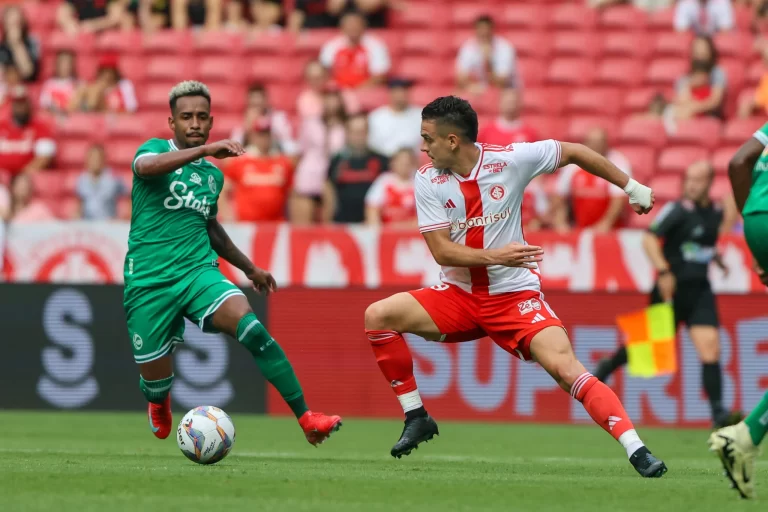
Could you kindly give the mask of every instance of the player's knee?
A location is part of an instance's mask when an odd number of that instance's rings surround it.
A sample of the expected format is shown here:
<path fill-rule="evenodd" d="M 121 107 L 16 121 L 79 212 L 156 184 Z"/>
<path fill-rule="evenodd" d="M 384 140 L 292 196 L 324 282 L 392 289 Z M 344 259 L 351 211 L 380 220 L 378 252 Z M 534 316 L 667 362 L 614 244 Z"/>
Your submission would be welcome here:
<path fill-rule="evenodd" d="M 394 329 L 393 322 L 393 316 L 391 313 L 392 308 L 389 307 L 386 300 L 382 300 L 369 305 L 365 312 L 365 330 L 387 330 Z"/>

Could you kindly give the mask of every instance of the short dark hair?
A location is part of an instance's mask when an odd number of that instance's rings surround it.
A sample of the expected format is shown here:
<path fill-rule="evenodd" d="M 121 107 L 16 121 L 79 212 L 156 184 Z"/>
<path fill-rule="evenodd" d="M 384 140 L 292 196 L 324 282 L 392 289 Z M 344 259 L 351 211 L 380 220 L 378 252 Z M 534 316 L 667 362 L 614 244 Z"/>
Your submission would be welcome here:
<path fill-rule="evenodd" d="M 483 24 L 487 24 L 491 26 L 495 25 L 491 16 L 487 14 L 485 14 L 477 17 L 475 21 L 475 25 Z"/>
<path fill-rule="evenodd" d="M 422 109 L 422 120 L 431 120 L 439 124 L 451 125 L 457 129 L 460 136 L 473 143 L 477 141 L 478 129 L 478 121 L 477 114 L 467 100 L 454 96 L 438 97 Z"/>
<path fill-rule="evenodd" d="M 265 85 L 261 83 L 252 83 L 248 88 L 248 94 L 256 93 L 257 92 L 266 95 L 267 93 Z"/>

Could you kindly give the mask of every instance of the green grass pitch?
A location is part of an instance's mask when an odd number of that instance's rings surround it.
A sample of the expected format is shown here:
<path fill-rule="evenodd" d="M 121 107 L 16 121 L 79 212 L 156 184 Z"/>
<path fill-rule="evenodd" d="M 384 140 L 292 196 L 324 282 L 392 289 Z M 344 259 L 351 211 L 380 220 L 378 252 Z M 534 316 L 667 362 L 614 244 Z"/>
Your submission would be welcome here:
<path fill-rule="evenodd" d="M 232 454 L 217 466 L 201 466 L 191 463 L 178 451 L 174 437 L 159 442 L 151 434 L 143 414 L 39 413 L 2 410 L 2 443 L 0 447 L 0 511 L 167 512 L 179 510 L 357 512 L 393 511 L 436 512 L 457 511 L 620 512 L 764 510 L 765 502 L 741 502 L 727 486 L 715 457 L 706 450 L 707 431 L 646 429 L 640 431 L 650 448 L 667 462 L 670 471 L 660 480 L 644 480 L 634 472 L 620 446 L 597 426 L 552 426 L 440 422 L 441 436 L 400 461 L 391 458 L 388 451 L 401 432 L 402 422 L 347 419 L 342 430 L 317 449 L 307 444 L 293 419 L 234 415 L 238 435 Z M 768 493 L 768 463 L 758 462 L 758 492 Z"/>

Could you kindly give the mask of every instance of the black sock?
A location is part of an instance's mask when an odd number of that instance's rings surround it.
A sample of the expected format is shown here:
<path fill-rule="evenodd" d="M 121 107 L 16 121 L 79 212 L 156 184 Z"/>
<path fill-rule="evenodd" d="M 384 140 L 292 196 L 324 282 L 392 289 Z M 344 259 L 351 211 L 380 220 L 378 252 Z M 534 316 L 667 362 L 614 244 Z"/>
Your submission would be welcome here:
<path fill-rule="evenodd" d="M 406 411 L 405 416 L 406 420 L 414 419 L 415 418 L 420 417 L 427 416 L 427 414 L 426 409 L 422 406 L 418 408 L 407 412 Z"/>
<path fill-rule="evenodd" d="M 627 363 L 627 353 L 626 349 L 623 345 L 609 358 L 604 367 L 602 364 L 598 367 L 598 371 L 595 372 L 595 376 L 602 381 L 606 380 L 609 376 L 619 368 Z"/>
<path fill-rule="evenodd" d="M 702 363 L 702 374 L 703 386 L 711 405 L 713 417 L 722 411 L 722 378 L 720 365 L 719 361 L 714 363 Z"/>

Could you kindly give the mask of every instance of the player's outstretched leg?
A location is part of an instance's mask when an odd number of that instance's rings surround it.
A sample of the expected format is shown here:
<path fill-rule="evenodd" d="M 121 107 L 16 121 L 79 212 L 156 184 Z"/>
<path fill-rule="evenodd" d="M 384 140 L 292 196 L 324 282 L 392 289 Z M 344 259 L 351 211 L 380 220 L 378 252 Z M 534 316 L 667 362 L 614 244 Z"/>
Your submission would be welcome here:
<path fill-rule="evenodd" d="M 146 363 L 140 364 L 140 388 L 148 402 L 148 418 L 150 430 L 158 439 L 165 439 L 170 435 L 173 425 L 170 397 L 170 391 L 174 378 L 172 367 L 172 359 L 169 354 L 156 360 Z"/>
<path fill-rule="evenodd" d="M 252 311 L 246 298 L 242 295 L 235 295 L 226 299 L 213 315 L 212 322 L 214 328 L 235 338 L 251 353 L 265 378 L 276 388 L 295 415 L 308 441 L 316 446 L 326 441 L 332 433 L 338 431 L 343 424 L 340 416 L 329 416 L 319 412 L 310 411 L 306 403 L 300 383 L 290 363 L 281 347 L 270 335 Z"/>
<path fill-rule="evenodd" d="M 661 476 L 668 470 L 664 462 L 654 457 L 641 440 L 618 397 L 609 387 L 585 370 L 584 366 L 577 360 L 565 331 L 559 327 L 547 327 L 534 336 L 530 345 L 530 351 L 535 360 L 556 380 L 561 387 L 582 404 L 592 419 L 621 444 L 625 449 L 631 463 L 641 476 L 649 478 Z"/>
<path fill-rule="evenodd" d="M 413 332 L 429 339 L 438 339 L 439 332 L 433 321 L 415 298 L 407 293 L 400 293 L 368 306 L 365 315 L 365 330 L 381 372 L 394 391 L 403 409 L 405 416 L 404 428 L 398 441 L 391 450 L 391 456 L 399 458 L 412 452 L 420 443 L 429 441 L 439 433 L 437 424 L 428 414 L 422 402 L 413 372 L 413 360 L 407 344 L 402 335 L 403 332 Z"/>
<path fill-rule="evenodd" d="M 759 404 L 752 411 L 745 420 L 735 425 L 722 428 L 712 433 L 709 438 L 708 442 L 711 451 L 715 452 L 720 459 L 727 477 L 743 498 L 751 498 L 755 497 L 754 484 L 755 470 L 754 472 L 755 459 L 759 452 L 758 447 L 768 432 L 768 393 L 766 393 Z"/>

